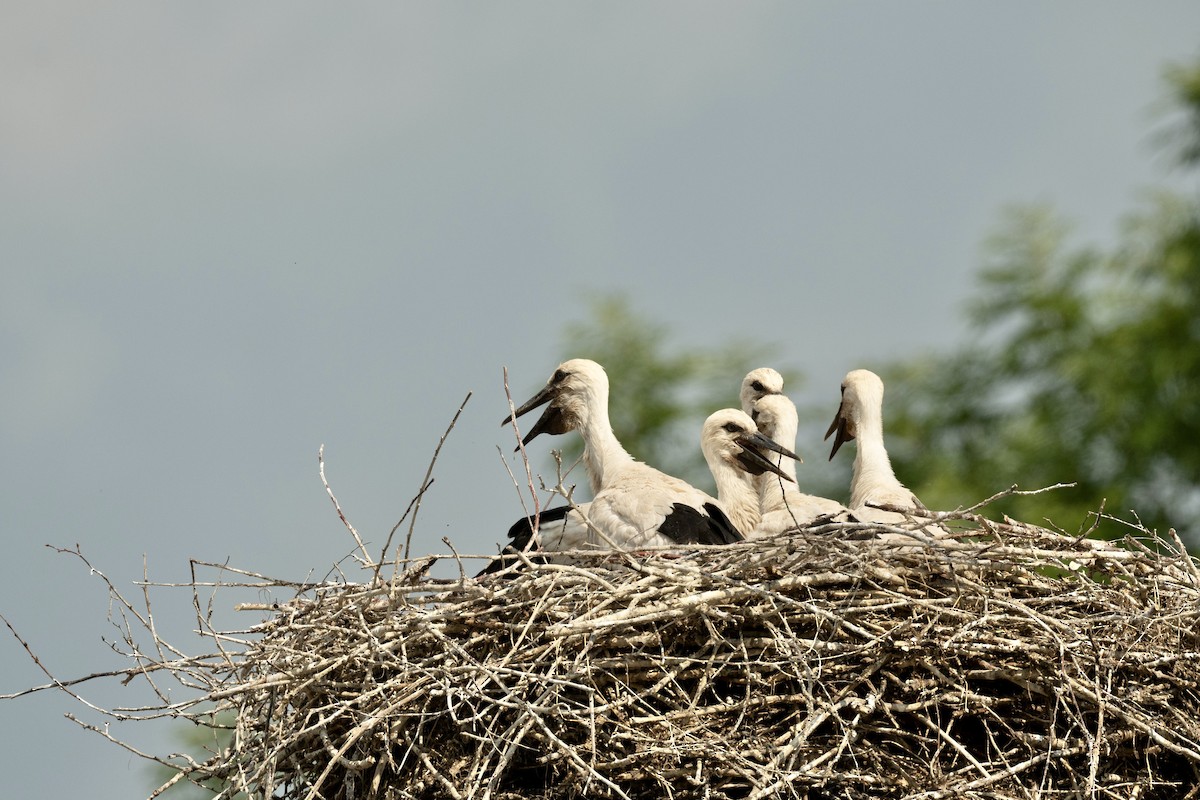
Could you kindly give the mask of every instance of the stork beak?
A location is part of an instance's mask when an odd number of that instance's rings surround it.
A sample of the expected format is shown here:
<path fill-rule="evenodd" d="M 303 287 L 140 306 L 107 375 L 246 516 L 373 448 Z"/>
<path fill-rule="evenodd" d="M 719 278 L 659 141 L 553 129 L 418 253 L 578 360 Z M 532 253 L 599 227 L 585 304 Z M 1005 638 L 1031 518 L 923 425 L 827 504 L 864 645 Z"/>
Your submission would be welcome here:
<path fill-rule="evenodd" d="M 799 456 L 759 433 L 748 433 L 738 436 L 736 440 L 741 449 L 736 458 L 746 471 L 754 475 L 760 475 L 767 471 L 771 472 L 789 481 L 794 482 L 792 478 L 781 470 L 777 465 L 764 455 L 763 451 L 768 450 L 777 452 L 798 462 L 803 462 Z"/>
<path fill-rule="evenodd" d="M 558 387 L 552 384 L 548 384 L 532 398 L 516 409 L 513 414 L 503 419 L 502 426 L 511 424 L 515 419 L 544 404 L 550 403 L 533 427 L 522 439 L 522 444 L 526 445 L 540 434 L 544 433 L 556 435 L 568 432 L 572 429 L 564 412 L 552 402 L 557 397 Z M 514 452 L 521 448 L 517 447 Z"/>
<path fill-rule="evenodd" d="M 835 438 L 829 458 L 830 461 L 845 442 L 853 440 L 855 437 L 849 426 L 848 421 L 844 413 L 844 404 L 839 409 L 824 437 L 825 440 L 836 431 L 837 435 Z"/>
<path fill-rule="evenodd" d="M 533 427 L 522 440 L 522 444 L 528 445 L 531 440 L 543 433 L 557 435 L 569 432 L 572 428 L 567 417 L 560 408 L 551 403 L 546 409 Z"/>
<path fill-rule="evenodd" d="M 803 463 L 803 459 L 797 454 L 783 446 L 761 433 L 756 432 L 743 434 L 737 438 L 742 445 L 748 443 L 758 448 L 772 451 L 794 460 L 798 463 Z"/>
<path fill-rule="evenodd" d="M 515 409 L 514 413 L 504 418 L 501 424 L 502 427 L 511 424 L 515 419 L 544 404 L 552 400 L 556 395 L 555 387 L 551 384 L 547 384 L 540 391 L 527 401 Z"/>

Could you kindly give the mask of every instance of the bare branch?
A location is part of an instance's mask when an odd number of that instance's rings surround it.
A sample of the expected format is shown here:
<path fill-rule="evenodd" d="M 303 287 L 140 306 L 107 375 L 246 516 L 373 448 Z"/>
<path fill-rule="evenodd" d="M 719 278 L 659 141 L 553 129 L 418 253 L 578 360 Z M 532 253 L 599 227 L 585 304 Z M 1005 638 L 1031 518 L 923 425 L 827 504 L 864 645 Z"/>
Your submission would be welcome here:
<path fill-rule="evenodd" d="M 319 472 L 320 478 L 325 489 L 334 506 L 339 518 L 352 536 L 361 555 L 361 563 L 367 565 L 371 564 L 371 559 L 361 538 L 354 526 L 348 520 L 334 494 L 325 476 L 323 453 L 324 445 L 320 444 L 318 452 Z"/>

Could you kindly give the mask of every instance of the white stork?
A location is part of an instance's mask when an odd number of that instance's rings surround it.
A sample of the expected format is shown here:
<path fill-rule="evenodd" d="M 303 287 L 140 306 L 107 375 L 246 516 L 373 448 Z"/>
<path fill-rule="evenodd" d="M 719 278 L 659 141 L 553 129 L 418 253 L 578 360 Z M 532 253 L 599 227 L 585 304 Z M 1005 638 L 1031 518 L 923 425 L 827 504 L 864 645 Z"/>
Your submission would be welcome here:
<path fill-rule="evenodd" d="M 567 360 L 556 369 L 546 386 L 503 421 L 503 425 L 546 403 L 548 407 L 523 440 L 526 444 L 541 433 L 559 434 L 578 429 L 584 441 L 583 460 L 595 498 L 587 505 L 587 546 L 602 550 L 629 550 L 685 544 L 726 544 L 742 540 L 744 536 L 731 522 L 717 500 L 685 482 L 635 460 L 622 446 L 611 429 L 608 412 L 609 382 L 601 365 L 586 359 Z M 573 515 L 562 511 L 569 523 Z"/>
<path fill-rule="evenodd" d="M 758 481 L 770 478 L 774 482 L 781 480 L 794 480 L 763 451 L 770 450 L 780 454 L 779 459 L 798 458 L 791 451 L 763 435 L 749 416 L 738 409 L 724 409 L 713 413 L 707 418 L 702 428 L 701 447 L 715 481 L 718 498 L 735 527 L 747 535 L 757 527 L 761 518 Z"/>
<path fill-rule="evenodd" d="M 826 439 L 837 431 L 830 455 L 831 461 L 843 443 L 852 440 L 857 441 L 857 451 L 853 466 L 849 506 L 854 517 L 860 521 L 896 524 L 905 520 L 905 515 L 872 507 L 878 504 L 924 510 L 924 506 L 911 491 L 896 478 L 884 444 L 882 410 L 884 384 L 877 374 L 864 369 L 857 369 L 848 373 L 842 383 L 842 400 L 836 416 L 825 435 Z"/>
<path fill-rule="evenodd" d="M 763 518 L 752 534 L 752 538 L 780 533 L 814 521 L 822 517 L 835 517 L 848 512 L 845 506 L 834 500 L 801 492 L 793 485 L 786 485 L 772 475 L 764 474 L 756 479 Z M 794 403 L 783 394 L 766 394 L 754 401 L 752 416 L 762 434 L 768 436 L 781 446 L 794 449 L 798 425 L 798 414 Z M 796 483 L 795 463 L 780 461 L 779 468 L 792 482 Z"/>

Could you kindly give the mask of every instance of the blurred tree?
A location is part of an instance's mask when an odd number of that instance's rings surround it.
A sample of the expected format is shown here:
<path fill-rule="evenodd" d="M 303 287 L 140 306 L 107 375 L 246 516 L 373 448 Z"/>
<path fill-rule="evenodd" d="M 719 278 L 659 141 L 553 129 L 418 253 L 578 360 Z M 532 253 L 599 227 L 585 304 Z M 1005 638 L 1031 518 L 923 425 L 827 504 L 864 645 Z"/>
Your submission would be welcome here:
<path fill-rule="evenodd" d="M 931 356 L 883 369 L 891 390 L 887 410 L 889 442 L 898 472 L 930 507 L 949 508 L 983 498 L 1016 481 L 1025 489 L 1075 480 L 1078 488 L 1004 501 L 998 509 L 1031 522 L 1049 518 L 1069 531 L 1086 526 L 1088 513 L 1105 504 L 1106 511 L 1126 518 L 1132 508 L 1144 524 L 1164 534 L 1171 525 L 1196 540 L 1200 498 L 1200 217 L 1197 200 L 1159 193 L 1127 219 L 1113 252 L 1067 247 L 1068 226 L 1047 207 L 1029 207 L 1012 210 L 989 243 L 977 293 L 967 309 L 974 340 L 948 355 Z M 1178 164 L 1193 168 L 1200 162 L 1200 65 L 1166 71 L 1176 101 L 1184 105 L 1189 130 L 1174 129 Z M 1107 525 L 1101 532 L 1120 536 L 1121 526 Z"/>
<path fill-rule="evenodd" d="M 799 387 L 800 375 L 773 364 L 774 347 L 747 341 L 731 341 L 716 349 L 684 349 L 669 347 L 667 328 L 637 314 L 626 295 L 609 293 L 593 298 L 588 319 L 565 328 L 563 358 L 589 358 L 603 365 L 611 381 L 610 415 L 616 435 L 634 457 L 710 491 L 713 483 L 699 448 L 699 433 L 703 420 L 716 409 L 739 406 L 738 395 L 742 379 L 749 370 L 762 366 L 777 366 L 791 390 Z M 577 436 L 554 445 L 563 449 L 565 463 L 572 463 L 583 450 Z"/>
<path fill-rule="evenodd" d="M 1179 118 L 1167 125 L 1160 135 L 1159 142 L 1166 151 L 1172 153 L 1177 163 L 1185 167 L 1200 165 L 1200 67 L 1196 64 L 1172 64 L 1165 69 L 1165 76 L 1169 89 L 1169 103 L 1168 112 L 1175 112 Z"/>

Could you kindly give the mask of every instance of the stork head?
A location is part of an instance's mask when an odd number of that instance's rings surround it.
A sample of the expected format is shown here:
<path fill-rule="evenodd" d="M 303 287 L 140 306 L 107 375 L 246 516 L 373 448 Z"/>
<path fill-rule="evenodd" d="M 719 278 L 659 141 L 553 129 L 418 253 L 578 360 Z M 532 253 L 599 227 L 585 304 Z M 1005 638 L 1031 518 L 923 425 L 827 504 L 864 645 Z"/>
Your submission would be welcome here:
<path fill-rule="evenodd" d="M 844 442 L 856 439 L 866 414 L 881 415 L 884 385 L 879 376 L 869 370 L 859 369 L 849 372 L 845 377 L 841 386 L 842 399 L 837 413 L 824 438 L 828 439 L 831 434 L 837 433 L 830 455 L 830 461 Z"/>
<path fill-rule="evenodd" d="M 799 456 L 759 433 L 752 419 L 742 411 L 735 409 L 724 409 L 711 414 L 703 424 L 701 441 L 703 453 L 711 468 L 718 462 L 724 462 L 752 475 L 760 475 L 768 471 L 792 481 L 791 477 L 782 472 L 766 455 L 766 451 L 773 451 L 800 462 Z"/>
<path fill-rule="evenodd" d="M 790 428 L 794 431 L 798 424 L 797 413 L 794 403 L 787 397 L 781 394 L 768 394 L 758 398 L 753 402 L 751 416 L 757 426 L 759 432 L 768 437 L 775 439 L 780 427 L 787 427 L 790 421 Z"/>
<path fill-rule="evenodd" d="M 502 425 L 511 424 L 515 419 L 540 406 L 548 405 L 542 415 L 522 440 L 525 445 L 542 433 L 554 435 L 565 433 L 579 428 L 586 424 L 591 409 L 597 407 L 606 408 L 608 399 L 608 378 L 603 368 L 596 362 L 585 359 L 572 359 L 560 364 L 544 387 L 530 399 L 515 409 L 514 413 L 503 420 Z"/>
<path fill-rule="evenodd" d="M 765 396 L 782 394 L 784 382 L 781 373 L 769 367 L 764 367 L 753 370 L 746 375 L 742 383 L 740 393 L 740 400 L 743 412 L 751 415 L 755 401 Z"/>

